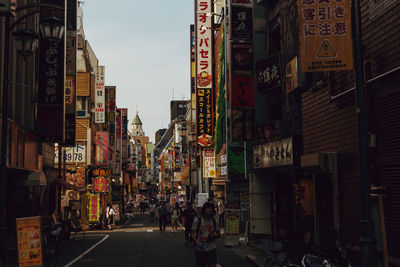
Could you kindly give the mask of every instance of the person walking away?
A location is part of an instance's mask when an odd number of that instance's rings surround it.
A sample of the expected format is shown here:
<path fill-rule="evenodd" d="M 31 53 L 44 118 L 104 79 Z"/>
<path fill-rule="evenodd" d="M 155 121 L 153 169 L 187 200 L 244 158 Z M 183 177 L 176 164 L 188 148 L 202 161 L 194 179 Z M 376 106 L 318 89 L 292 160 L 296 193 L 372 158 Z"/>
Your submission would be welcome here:
<path fill-rule="evenodd" d="M 201 215 L 197 218 L 195 220 L 192 228 L 191 235 L 196 245 L 195 247 L 196 263 L 197 267 L 215 267 L 217 263 L 216 248 L 216 240 L 219 236 L 219 230 L 218 226 L 214 217 L 215 211 L 214 205 L 210 202 L 206 202 L 203 206 L 201 211 Z"/>
<path fill-rule="evenodd" d="M 191 203 L 189 201 L 187 204 L 187 208 L 184 210 L 183 215 L 183 225 L 185 229 L 185 233 L 186 243 L 187 246 L 191 246 L 193 241 L 191 235 L 192 228 L 193 222 L 195 218 L 196 214 L 196 212 L 193 208 Z"/>
<path fill-rule="evenodd" d="M 224 228 L 225 224 L 225 217 L 224 213 L 225 209 L 223 200 L 221 200 L 223 199 L 219 200 L 218 205 L 219 224 L 220 229 L 223 228 Z"/>
<path fill-rule="evenodd" d="M 180 215 L 179 216 L 179 212 L 178 205 L 176 205 L 172 208 L 171 215 L 171 222 L 172 228 L 171 232 L 173 233 L 177 232 L 177 227 Z"/>
<path fill-rule="evenodd" d="M 149 206 L 150 216 L 150 220 L 153 221 L 154 221 L 155 215 L 155 204 L 153 203 L 152 202 Z"/>
<path fill-rule="evenodd" d="M 159 222 L 160 232 L 165 232 L 165 230 L 167 219 L 167 209 L 165 205 L 165 202 L 161 202 L 161 204 L 158 209 Z"/>
<path fill-rule="evenodd" d="M 145 212 L 145 202 L 141 201 L 140 204 L 140 210 L 141 214 L 144 214 Z"/>
<path fill-rule="evenodd" d="M 111 227 L 114 223 L 114 217 L 116 213 L 114 209 L 111 204 L 110 204 L 107 209 L 107 212 L 109 220 L 108 229 L 109 229 L 113 228 Z"/>

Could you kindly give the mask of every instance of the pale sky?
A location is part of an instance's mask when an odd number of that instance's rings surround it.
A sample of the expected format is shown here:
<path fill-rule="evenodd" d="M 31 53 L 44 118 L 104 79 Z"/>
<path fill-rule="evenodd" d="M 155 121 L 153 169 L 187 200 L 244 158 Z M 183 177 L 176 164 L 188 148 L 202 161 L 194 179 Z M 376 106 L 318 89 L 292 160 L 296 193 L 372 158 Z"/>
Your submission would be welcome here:
<path fill-rule="evenodd" d="M 99 61 L 99 65 L 105 65 L 105 79 L 106 85 L 115 85 L 117 89 L 117 107 L 122 108 L 128 108 L 129 127 L 138 109 L 145 133 L 154 142 L 154 132 L 161 128 L 167 128 L 170 120 L 170 100 L 175 99 L 189 99 L 190 95 L 190 24 L 194 24 L 194 0 L 188 0 L 84 0 L 83 11 L 83 26 L 86 40 L 89 42 Z"/>

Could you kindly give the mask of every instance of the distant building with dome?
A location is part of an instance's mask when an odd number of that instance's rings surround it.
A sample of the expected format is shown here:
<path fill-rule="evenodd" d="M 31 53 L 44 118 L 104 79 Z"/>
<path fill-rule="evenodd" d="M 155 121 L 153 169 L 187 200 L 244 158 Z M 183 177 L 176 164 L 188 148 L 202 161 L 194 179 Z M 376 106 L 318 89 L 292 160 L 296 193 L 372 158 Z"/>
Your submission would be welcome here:
<path fill-rule="evenodd" d="M 142 126 L 143 124 L 137 112 L 136 115 L 134 118 L 132 124 L 131 122 L 132 127 L 131 132 L 132 136 L 145 136 L 144 130 L 143 130 Z"/>

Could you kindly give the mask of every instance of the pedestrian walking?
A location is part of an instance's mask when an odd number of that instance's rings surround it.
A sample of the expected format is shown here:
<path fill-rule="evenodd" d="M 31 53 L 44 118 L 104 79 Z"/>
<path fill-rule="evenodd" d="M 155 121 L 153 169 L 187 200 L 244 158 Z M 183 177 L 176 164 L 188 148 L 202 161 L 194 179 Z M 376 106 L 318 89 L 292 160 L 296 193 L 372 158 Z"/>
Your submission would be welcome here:
<path fill-rule="evenodd" d="M 217 206 L 218 208 L 219 224 L 220 229 L 225 227 L 225 212 L 224 214 L 225 210 L 224 201 L 221 199 L 220 199 Z"/>
<path fill-rule="evenodd" d="M 196 245 L 195 248 L 196 261 L 197 267 L 215 267 L 217 263 L 216 240 L 219 236 L 219 228 L 214 217 L 215 211 L 215 207 L 211 202 L 206 202 L 202 207 L 200 216 L 196 218 L 193 224 L 191 235 Z"/>
<path fill-rule="evenodd" d="M 179 207 L 177 202 L 176 205 L 172 208 L 171 215 L 171 224 L 172 228 L 171 232 L 173 233 L 177 232 L 177 228 L 180 216 L 180 212 Z"/>
<path fill-rule="evenodd" d="M 168 225 L 171 224 L 171 219 L 172 207 L 170 203 L 168 202 L 166 202 L 165 207 L 166 205 L 167 213 L 167 223 Z"/>
<path fill-rule="evenodd" d="M 167 221 L 167 209 L 165 203 L 166 202 L 161 202 L 161 204 L 158 208 L 157 213 L 158 211 L 159 222 L 160 232 L 165 232 L 165 229 Z"/>
<path fill-rule="evenodd" d="M 153 221 L 154 221 L 155 213 L 155 208 L 156 208 L 154 203 L 151 203 L 149 206 L 150 216 L 150 220 Z"/>
<path fill-rule="evenodd" d="M 193 208 L 191 203 L 189 201 L 187 204 L 187 208 L 184 210 L 183 215 L 183 225 L 185 229 L 185 233 L 186 243 L 187 246 L 191 246 L 193 242 L 191 235 L 192 228 L 193 222 L 196 216 L 196 212 Z"/>
<path fill-rule="evenodd" d="M 108 207 L 107 207 L 108 223 L 108 229 L 111 229 L 111 227 L 114 223 L 114 217 L 116 214 L 115 210 L 110 203 Z"/>

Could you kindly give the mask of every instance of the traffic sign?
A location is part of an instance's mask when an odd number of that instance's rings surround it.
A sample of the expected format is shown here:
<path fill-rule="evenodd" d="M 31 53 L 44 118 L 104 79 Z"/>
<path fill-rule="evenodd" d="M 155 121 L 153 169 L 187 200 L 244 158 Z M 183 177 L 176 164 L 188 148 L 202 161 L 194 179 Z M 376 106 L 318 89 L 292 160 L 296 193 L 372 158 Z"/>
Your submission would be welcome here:
<path fill-rule="evenodd" d="M 352 36 L 350 0 L 297 0 L 299 19 L 300 62 L 302 72 L 336 71 L 353 69 L 353 55 Z"/>

